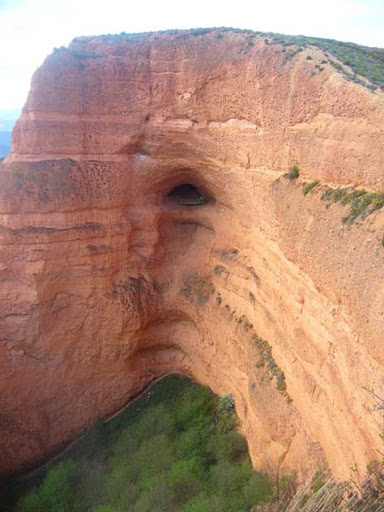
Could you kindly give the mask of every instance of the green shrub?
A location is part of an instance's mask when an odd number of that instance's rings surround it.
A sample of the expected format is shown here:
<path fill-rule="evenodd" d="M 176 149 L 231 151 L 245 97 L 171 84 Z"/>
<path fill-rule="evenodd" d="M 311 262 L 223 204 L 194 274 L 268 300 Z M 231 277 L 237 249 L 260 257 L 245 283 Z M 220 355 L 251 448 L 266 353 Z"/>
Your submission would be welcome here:
<path fill-rule="evenodd" d="M 222 512 L 221 508 L 220 500 L 214 496 L 210 494 L 210 495 L 202 493 L 190 501 L 182 507 L 182 512 Z"/>
<path fill-rule="evenodd" d="M 89 510 L 95 507 L 100 507 L 104 504 L 105 496 L 105 482 L 106 478 L 105 469 L 105 462 L 100 460 L 97 455 L 98 449 L 96 446 L 96 456 L 87 458 L 82 458 L 77 462 L 77 466 L 75 488 L 76 493 L 75 500 L 77 506 L 79 510 Z M 103 448 L 100 449 L 103 453 Z"/>
<path fill-rule="evenodd" d="M 304 184 L 302 190 L 304 195 L 306 195 L 314 189 L 319 183 L 319 181 L 314 181 L 312 182 L 311 182 Z"/>
<path fill-rule="evenodd" d="M 370 213 L 371 213 L 384 207 L 384 192 L 377 192 L 372 195 L 370 206 L 371 206 Z"/>
<path fill-rule="evenodd" d="M 279 391 L 285 392 L 286 389 L 285 374 L 277 364 L 274 359 L 272 353 L 272 348 L 267 341 L 261 338 L 254 334 L 252 338 L 253 344 L 258 351 L 259 358 L 255 365 L 256 369 L 264 369 L 268 374 L 271 379 L 276 377 L 276 386 Z"/>
<path fill-rule="evenodd" d="M 247 502 L 250 506 L 258 505 L 269 501 L 272 496 L 273 492 L 272 486 L 270 481 L 266 474 L 259 473 L 253 473 L 245 487 L 244 491 Z"/>
<path fill-rule="evenodd" d="M 229 497 L 234 493 L 241 492 L 246 484 L 247 484 L 253 473 L 249 463 L 245 463 L 234 465 L 228 462 L 221 462 L 211 468 L 210 479 L 217 495 L 224 497 Z"/>
<path fill-rule="evenodd" d="M 333 203 L 340 203 L 344 206 L 349 205 L 349 213 L 342 218 L 343 223 L 347 224 L 351 224 L 358 218 L 363 219 L 374 212 L 384 207 L 384 192 L 368 192 L 363 189 L 354 189 L 338 188 L 336 189 L 329 187 L 321 194 L 321 199 L 326 201 L 329 207 Z"/>
<path fill-rule="evenodd" d="M 298 178 L 299 176 L 299 169 L 297 165 L 294 165 L 289 172 L 284 174 L 284 177 L 290 180 L 291 181 Z"/>
<path fill-rule="evenodd" d="M 181 459 L 188 458 L 193 458 L 199 460 L 203 459 L 205 457 L 206 453 L 205 445 L 202 437 L 202 433 L 205 429 L 200 428 L 194 425 L 184 431 L 180 432 L 175 441 L 174 447 L 177 457 Z"/>
<path fill-rule="evenodd" d="M 106 502 L 113 505 L 114 507 L 121 508 L 132 505 L 136 502 L 139 496 L 140 490 L 137 482 L 138 476 L 133 465 L 133 464 L 125 462 L 118 465 L 113 464 L 112 470 L 106 476 L 104 486 Z"/>
<path fill-rule="evenodd" d="M 219 404 L 220 410 L 224 412 L 229 412 L 234 410 L 235 404 L 235 400 L 232 394 L 228 393 L 223 395 L 220 399 Z"/>
<path fill-rule="evenodd" d="M 211 438 L 207 447 L 208 451 L 215 461 L 234 463 L 245 457 L 247 453 L 247 444 L 245 439 L 238 432 L 230 431 L 226 433 L 218 433 Z"/>
<path fill-rule="evenodd" d="M 42 507 L 45 512 L 67 512 L 73 509 L 75 495 L 74 494 L 74 481 L 76 470 L 76 465 L 71 461 L 61 462 L 61 463 L 49 470 L 38 492 Z"/>
<path fill-rule="evenodd" d="M 171 465 L 173 456 L 172 451 L 172 447 L 169 439 L 165 434 L 161 434 L 148 439 L 142 443 L 139 449 L 131 460 L 131 465 L 134 467 L 137 474 L 137 479 L 140 480 L 140 486 L 145 487 L 149 481 L 159 473 L 166 473 L 169 469 Z"/>
<path fill-rule="evenodd" d="M 108 506 L 101 506 L 92 509 L 91 512 L 122 512 L 122 509 L 118 509 L 114 507 Z"/>
<path fill-rule="evenodd" d="M 41 512 L 42 508 L 42 504 L 37 490 L 34 489 L 28 493 L 23 497 L 19 501 L 17 505 L 17 512 Z"/>
<path fill-rule="evenodd" d="M 173 499 L 174 502 L 179 504 L 189 500 L 201 492 L 204 486 L 200 473 L 200 468 L 195 464 L 193 458 L 176 462 L 171 468 L 168 474 L 167 482 L 172 493 Z"/>
<path fill-rule="evenodd" d="M 161 474 L 155 479 L 153 480 L 145 493 L 140 493 L 139 497 L 134 507 L 131 508 L 132 512 L 169 512 L 174 509 L 172 501 L 172 494 L 168 485 Z"/>
<path fill-rule="evenodd" d="M 280 370 L 280 368 L 279 367 L 277 373 L 275 373 L 276 379 L 276 386 L 279 391 L 285 391 L 286 389 L 286 383 L 285 376 L 284 372 Z"/>
<path fill-rule="evenodd" d="M 313 475 L 311 483 L 311 490 L 312 494 L 313 494 L 319 491 L 326 483 L 326 481 L 323 472 L 318 471 Z"/>
<path fill-rule="evenodd" d="M 343 67 L 342 66 L 339 62 L 335 61 L 331 61 L 332 66 L 337 70 L 339 71 L 343 71 Z"/>
<path fill-rule="evenodd" d="M 225 413 L 220 414 L 220 415 L 217 421 L 216 426 L 217 431 L 221 433 L 227 433 L 237 428 L 238 423 L 236 415 L 235 415 L 232 410 L 231 412 Z"/>

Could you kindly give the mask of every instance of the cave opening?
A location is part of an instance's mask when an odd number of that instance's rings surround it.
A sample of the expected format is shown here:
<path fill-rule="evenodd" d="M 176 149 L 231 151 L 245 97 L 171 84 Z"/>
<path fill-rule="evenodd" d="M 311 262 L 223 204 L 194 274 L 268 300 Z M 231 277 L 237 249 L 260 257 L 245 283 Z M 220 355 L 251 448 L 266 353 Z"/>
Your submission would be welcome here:
<path fill-rule="evenodd" d="M 183 206 L 200 206 L 206 204 L 208 201 L 208 199 L 204 193 L 191 183 L 185 183 L 177 186 L 167 193 L 167 199 L 172 202 L 179 204 Z"/>

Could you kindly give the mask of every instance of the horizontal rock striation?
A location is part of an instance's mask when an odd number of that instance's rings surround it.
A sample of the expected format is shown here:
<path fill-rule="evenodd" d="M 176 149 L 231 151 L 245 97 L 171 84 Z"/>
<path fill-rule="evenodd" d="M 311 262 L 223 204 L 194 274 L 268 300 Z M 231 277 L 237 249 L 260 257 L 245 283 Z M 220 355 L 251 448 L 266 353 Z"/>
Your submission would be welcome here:
<path fill-rule="evenodd" d="M 0 447 L 0 470 L 4 476 L 31 466 L 75 437 L 98 418 L 111 416 L 149 383 L 164 374 L 180 370 L 219 393 L 232 392 L 254 465 L 274 473 L 296 469 L 303 477 L 326 465 L 340 478 L 348 477 L 352 466 L 362 473 L 380 446 L 380 414 L 368 412 L 371 396 L 364 388 L 379 389 L 382 383 L 384 352 L 382 341 L 384 293 L 383 238 L 384 218 L 381 210 L 350 226 L 342 224 L 343 207 L 337 203 L 328 209 L 318 194 L 302 194 L 302 179 L 383 190 L 384 124 L 384 96 L 349 82 L 326 63 L 322 72 L 315 67 L 325 59 L 321 50 L 311 47 L 288 58 L 280 44 L 267 44 L 268 39 L 243 33 L 213 31 L 206 34 L 180 33 L 79 38 L 50 56 L 35 74 L 27 103 L 14 130 L 12 153 L 0 167 L 0 245 L 1 257 L 0 318 Z M 183 184 L 192 185 L 205 200 L 200 205 L 183 204 L 173 191 Z M 300 168 L 300 179 L 290 182 L 281 176 L 296 162 Z"/>

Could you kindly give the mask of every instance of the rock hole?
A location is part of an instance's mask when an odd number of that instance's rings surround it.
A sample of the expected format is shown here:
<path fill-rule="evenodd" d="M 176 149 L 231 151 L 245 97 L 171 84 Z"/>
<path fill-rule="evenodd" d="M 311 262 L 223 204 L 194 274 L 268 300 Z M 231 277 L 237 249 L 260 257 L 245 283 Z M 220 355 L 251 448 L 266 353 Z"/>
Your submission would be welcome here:
<path fill-rule="evenodd" d="M 200 206 L 205 204 L 209 201 L 205 194 L 192 184 L 181 184 L 170 191 L 167 196 L 168 200 L 174 203 L 177 203 L 183 206 Z"/>

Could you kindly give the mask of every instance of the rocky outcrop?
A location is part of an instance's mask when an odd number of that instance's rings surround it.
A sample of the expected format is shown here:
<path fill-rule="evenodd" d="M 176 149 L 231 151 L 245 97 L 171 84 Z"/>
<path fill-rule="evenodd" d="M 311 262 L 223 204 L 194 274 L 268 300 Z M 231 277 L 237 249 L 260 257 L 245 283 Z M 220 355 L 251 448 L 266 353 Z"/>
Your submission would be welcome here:
<path fill-rule="evenodd" d="M 156 377 L 179 370 L 220 393 L 232 392 L 254 464 L 272 472 L 295 469 L 303 476 L 327 464 L 337 477 L 347 477 L 352 466 L 362 473 L 380 445 L 380 416 L 366 411 L 371 396 L 363 388 L 379 387 L 383 369 L 383 212 L 376 212 L 363 222 L 348 226 L 341 223 L 343 207 L 337 204 L 327 209 L 319 194 L 302 195 L 302 179 L 383 189 L 384 98 L 348 81 L 325 63 L 323 72 L 316 68 L 325 55 L 313 47 L 287 58 L 282 46 L 242 33 L 212 31 L 204 36 L 187 33 L 80 38 L 50 56 L 35 74 L 27 103 L 14 131 L 12 154 L 0 167 L 1 265 L 0 312 L 1 409 L 0 414 L 1 472 L 7 474 L 34 464 L 70 440 L 99 417 L 107 418 Z M 192 185 L 205 203 L 186 206 L 173 191 L 182 184 Z M 301 177 L 292 183 L 280 176 L 297 162 Z"/>

